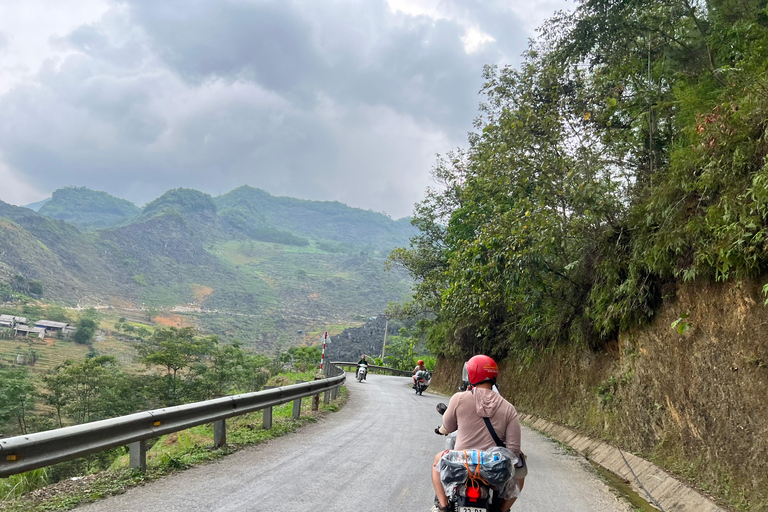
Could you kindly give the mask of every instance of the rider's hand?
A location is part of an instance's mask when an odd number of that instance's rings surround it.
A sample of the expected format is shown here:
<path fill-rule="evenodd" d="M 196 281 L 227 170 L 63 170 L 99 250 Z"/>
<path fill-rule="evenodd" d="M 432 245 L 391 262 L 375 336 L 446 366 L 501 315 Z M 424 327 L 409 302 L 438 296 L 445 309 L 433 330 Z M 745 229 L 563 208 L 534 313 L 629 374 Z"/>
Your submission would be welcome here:
<path fill-rule="evenodd" d="M 439 435 L 443 435 L 440 431 L 441 426 L 437 426 L 439 427 L 436 427 L 434 431 L 435 431 L 435 433 Z"/>

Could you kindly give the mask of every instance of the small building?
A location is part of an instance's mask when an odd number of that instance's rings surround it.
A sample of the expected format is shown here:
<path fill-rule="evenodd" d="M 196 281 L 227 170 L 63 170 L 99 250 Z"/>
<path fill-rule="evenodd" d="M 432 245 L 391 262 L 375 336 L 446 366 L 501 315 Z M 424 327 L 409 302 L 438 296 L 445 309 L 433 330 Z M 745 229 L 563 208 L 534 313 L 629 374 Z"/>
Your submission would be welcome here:
<path fill-rule="evenodd" d="M 27 324 L 27 317 L 21 317 L 10 315 L 0 314 L 0 328 L 13 328 L 17 324 Z"/>
<path fill-rule="evenodd" d="M 68 323 L 59 322 L 44 320 L 40 320 L 35 323 L 35 327 L 42 328 L 51 333 L 60 332 L 64 331 L 64 329 L 68 327 Z"/>
<path fill-rule="evenodd" d="M 36 337 L 40 339 L 44 339 L 46 331 L 45 328 L 39 327 L 30 327 L 26 325 L 18 324 L 13 328 L 17 337 Z"/>

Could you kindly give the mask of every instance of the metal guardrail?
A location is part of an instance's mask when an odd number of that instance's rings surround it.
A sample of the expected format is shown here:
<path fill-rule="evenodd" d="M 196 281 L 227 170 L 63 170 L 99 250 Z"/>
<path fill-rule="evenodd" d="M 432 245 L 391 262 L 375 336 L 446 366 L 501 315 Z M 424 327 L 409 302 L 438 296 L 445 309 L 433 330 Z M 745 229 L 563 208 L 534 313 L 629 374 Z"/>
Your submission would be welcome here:
<path fill-rule="evenodd" d="M 389 371 L 393 375 L 407 376 L 411 376 L 413 374 L 410 372 L 401 370 L 383 366 L 372 365 L 368 365 L 369 369 Z M 358 363 L 354 362 L 334 362 L 330 363 L 342 368 L 351 367 L 356 367 Z"/>
<path fill-rule="evenodd" d="M 131 467 L 144 470 L 146 466 L 146 440 L 207 423 L 214 423 L 214 447 L 226 445 L 226 430 L 225 419 L 263 409 L 263 427 L 269 429 L 272 425 L 272 407 L 294 401 L 293 418 L 299 418 L 302 398 L 316 395 L 315 404 L 319 403 L 319 394 L 325 392 L 325 402 L 337 396 L 339 388 L 345 381 L 346 377 L 341 370 L 331 364 L 326 369 L 326 374 L 337 374 L 328 378 L 245 394 L 229 396 L 206 401 L 135 413 L 130 415 L 0 440 L 0 478 L 125 445 L 129 446 Z"/>

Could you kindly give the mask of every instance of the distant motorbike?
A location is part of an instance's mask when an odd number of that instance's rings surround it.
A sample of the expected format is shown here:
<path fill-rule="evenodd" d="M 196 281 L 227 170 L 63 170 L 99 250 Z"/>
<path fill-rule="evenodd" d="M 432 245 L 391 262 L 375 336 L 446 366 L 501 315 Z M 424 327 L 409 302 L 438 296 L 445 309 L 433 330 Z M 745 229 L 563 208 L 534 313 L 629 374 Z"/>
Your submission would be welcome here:
<path fill-rule="evenodd" d="M 431 381 L 431 372 L 424 370 L 418 370 L 415 375 L 415 384 L 414 388 L 417 395 L 422 395 L 423 391 L 427 389 Z"/>
<path fill-rule="evenodd" d="M 524 455 L 520 453 L 518 458 L 505 448 L 495 447 L 488 451 L 470 450 L 454 451 L 457 432 L 447 434 L 446 447 L 447 453 L 439 463 L 439 468 L 442 482 L 449 500 L 449 511 L 454 512 L 499 512 L 502 502 L 492 484 L 502 484 L 508 481 L 509 476 L 514 473 L 515 477 L 524 477 L 527 472 Z M 439 403 L 436 410 L 442 415 L 448 409 L 445 404 Z M 439 428 L 434 431 L 443 436 Z"/>
<path fill-rule="evenodd" d="M 358 382 L 361 382 L 366 379 L 368 369 L 368 365 L 364 364 L 360 364 L 357 369 L 356 378 Z"/>

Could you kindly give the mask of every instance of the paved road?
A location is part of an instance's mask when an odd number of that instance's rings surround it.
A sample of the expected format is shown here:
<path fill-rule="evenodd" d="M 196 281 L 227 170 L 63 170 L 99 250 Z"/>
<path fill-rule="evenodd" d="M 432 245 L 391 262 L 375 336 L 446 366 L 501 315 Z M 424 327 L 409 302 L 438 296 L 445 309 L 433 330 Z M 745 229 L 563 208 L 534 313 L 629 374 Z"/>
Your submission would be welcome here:
<path fill-rule="evenodd" d="M 349 401 L 341 411 L 291 434 L 262 445 L 240 451 L 215 462 L 176 474 L 116 496 L 78 508 L 81 512 L 144 511 L 184 512 L 206 511 L 229 512 L 267 511 L 272 512 L 294 512 L 302 510 L 356 512 L 429 510 L 434 496 L 429 474 L 434 454 L 443 449 L 444 438 L 434 434 L 433 429 L 441 422 L 434 405 L 446 398 L 432 395 L 416 396 L 410 388 L 410 379 L 370 374 L 367 382 L 357 383 L 348 375 Z M 582 459 L 571 456 L 545 438 L 525 428 L 522 447 L 528 456 L 529 474 L 524 491 L 512 511 L 626 512 L 632 509 L 615 498 L 608 487 L 595 477 Z"/>

